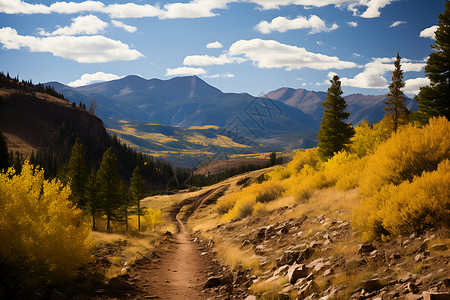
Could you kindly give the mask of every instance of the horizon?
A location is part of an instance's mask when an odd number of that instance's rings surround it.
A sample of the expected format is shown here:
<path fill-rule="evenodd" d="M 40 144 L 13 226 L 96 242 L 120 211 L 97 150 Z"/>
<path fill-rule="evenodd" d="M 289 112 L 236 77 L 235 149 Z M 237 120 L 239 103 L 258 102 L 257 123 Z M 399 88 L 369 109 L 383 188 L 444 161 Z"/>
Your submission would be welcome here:
<path fill-rule="evenodd" d="M 122 78 L 132 73 L 144 78 L 156 78 L 164 80 L 180 76 L 195 75 L 226 93 L 248 93 L 257 97 L 281 87 L 301 88 L 311 91 L 326 91 L 332 75 L 339 74 L 344 94 L 380 95 L 387 93 L 392 73 L 394 57 L 399 51 L 405 78 L 405 95 L 412 98 L 421 86 L 428 84 L 424 68 L 434 40 L 434 31 L 438 22 L 438 15 L 444 11 L 445 0 L 432 1 L 386 0 L 382 2 L 358 0 L 315 1 L 311 0 L 264 1 L 258 0 L 172 0 L 163 4 L 154 3 L 148 4 L 127 0 L 112 4 L 95 1 L 55 2 L 50 5 L 45 1 L 34 4 L 28 1 L 14 0 L 0 3 L 0 50 L 4 71 L 38 82 L 56 81 L 73 87 Z"/>

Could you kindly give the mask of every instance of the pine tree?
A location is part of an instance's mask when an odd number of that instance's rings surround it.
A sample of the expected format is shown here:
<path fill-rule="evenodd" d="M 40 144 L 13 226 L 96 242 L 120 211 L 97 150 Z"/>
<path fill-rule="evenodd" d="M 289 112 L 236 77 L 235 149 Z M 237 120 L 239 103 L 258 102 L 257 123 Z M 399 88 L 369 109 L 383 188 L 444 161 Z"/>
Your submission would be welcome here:
<path fill-rule="evenodd" d="M 87 183 L 88 177 L 89 172 L 86 163 L 86 151 L 82 143 L 80 138 L 77 138 L 73 147 L 72 148 L 71 156 L 68 163 L 67 168 L 67 177 L 70 178 L 70 185 L 72 192 L 72 199 L 80 208 L 84 208 L 86 204 L 84 196 L 85 194 L 85 188 Z"/>
<path fill-rule="evenodd" d="M 10 165 L 10 160 L 6 140 L 2 132 L 0 130 L 0 172 L 6 170 L 7 170 Z"/>
<path fill-rule="evenodd" d="M 445 116 L 448 119 L 450 119 L 450 2 L 447 0 L 445 4 L 445 11 L 439 15 L 439 24 L 437 29 L 435 32 L 435 45 L 430 46 L 434 51 L 429 57 L 425 68 L 425 72 L 431 83 L 427 86 L 421 88 L 418 96 L 419 110 L 419 116 L 422 122 L 426 124 L 430 117 L 441 115 Z"/>
<path fill-rule="evenodd" d="M 401 125 L 406 124 L 408 116 L 408 111 L 404 103 L 406 99 L 402 90 L 406 84 L 403 80 L 403 71 L 400 64 L 401 60 L 399 53 L 397 53 L 396 61 L 394 63 L 395 68 L 393 72 L 392 78 L 392 82 L 389 86 L 390 91 L 387 95 L 388 99 L 384 104 L 386 104 L 385 110 L 386 114 L 385 116 L 391 125 L 394 132 L 397 132 L 398 127 Z"/>
<path fill-rule="evenodd" d="M 117 159 L 112 148 L 110 146 L 103 155 L 100 167 L 97 173 L 97 178 L 99 194 L 99 198 L 102 211 L 106 214 L 107 220 L 107 230 L 110 231 L 110 223 L 115 220 L 118 215 L 118 211 L 121 205 L 121 201 L 119 193 L 119 187 L 120 181 L 118 169 L 117 164 Z"/>
<path fill-rule="evenodd" d="M 124 222 L 126 227 L 126 231 L 130 230 L 129 229 L 128 223 L 129 215 L 129 210 L 131 206 L 131 204 L 129 192 L 127 185 L 125 185 L 123 181 L 120 181 L 119 190 L 119 196 L 121 200 L 120 216 L 119 217 L 120 221 Z"/>
<path fill-rule="evenodd" d="M 350 113 L 345 111 L 347 104 L 342 96 L 341 83 L 338 76 L 336 74 L 331 81 L 331 86 L 328 90 L 328 94 L 326 100 L 321 104 L 325 108 L 323 117 L 321 123 L 321 128 L 319 129 L 318 136 L 319 143 L 318 144 L 320 157 L 325 160 L 333 156 L 333 154 L 347 148 L 355 132 L 351 124 L 347 124 L 343 120 L 348 119 Z"/>
<path fill-rule="evenodd" d="M 85 195 L 84 195 L 86 202 L 86 207 L 92 217 L 92 229 L 93 231 L 97 230 L 96 219 L 101 210 L 100 200 L 98 193 L 99 188 L 96 175 L 94 170 L 92 170 L 88 177 L 88 178 L 85 190 Z"/>
<path fill-rule="evenodd" d="M 145 190 L 145 182 L 142 178 L 139 165 L 134 169 L 130 182 L 130 190 L 134 204 L 136 205 L 136 209 L 135 213 L 137 214 L 138 218 L 138 231 L 140 231 L 140 219 L 142 215 L 143 217 L 145 207 L 141 207 L 141 200 L 144 196 Z"/>

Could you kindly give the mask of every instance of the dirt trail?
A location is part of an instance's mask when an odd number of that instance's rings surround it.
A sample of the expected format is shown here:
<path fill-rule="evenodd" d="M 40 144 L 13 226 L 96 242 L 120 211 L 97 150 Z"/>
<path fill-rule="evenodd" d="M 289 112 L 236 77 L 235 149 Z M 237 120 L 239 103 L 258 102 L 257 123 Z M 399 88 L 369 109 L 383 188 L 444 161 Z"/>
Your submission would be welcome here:
<path fill-rule="evenodd" d="M 201 288 L 208 278 L 208 273 L 212 273 L 216 271 L 217 265 L 212 262 L 212 258 L 207 254 L 203 253 L 199 245 L 189 240 L 190 236 L 181 220 L 177 216 L 182 206 L 178 206 L 172 211 L 172 215 L 178 223 L 178 233 L 173 236 L 169 245 L 168 250 L 161 253 L 159 258 L 153 258 L 149 264 L 139 270 L 135 277 L 138 281 L 137 284 L 144 295 L 144 299 L 158 298 L 163 299 L 205 299 L 214 295 L 209 291 Z M 198 196 L 186 200 L 186 204 L 190 203 L 194 206 L 197 206 L 211 195 L 217 189 L 212 189 Z"/>

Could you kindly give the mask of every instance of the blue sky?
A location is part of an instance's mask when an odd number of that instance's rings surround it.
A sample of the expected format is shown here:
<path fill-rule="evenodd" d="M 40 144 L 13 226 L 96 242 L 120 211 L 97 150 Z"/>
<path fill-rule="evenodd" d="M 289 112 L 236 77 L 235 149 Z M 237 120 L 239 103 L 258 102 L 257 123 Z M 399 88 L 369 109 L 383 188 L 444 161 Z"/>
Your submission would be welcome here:
<path fill-rule="evenodd" d="M 391 79 L 394 57 L 400 52 L 406 82 L 405 93 L 410 96 L 414 95 L 420 86 L 427 84 L 424 68 L 434 40 L 433 35 L 439 13 L 443 12 L 445 0 L 236 0 L 146 1 L 137 0 L 61 2 L 37 0 L 0 0 L 0 70 L 37 82 L 57 81 L 74 86 L 115 79 L 133 74 L 148 78 L 168 79 L 177 76 L 196 75 L 225 92 L 246 92 L 258 96 L 281 87 L 301 88 L 325 92 L 329 86 L 329 78 L 334 74 L 340 75 L 343 93 L 384 94 Z"/>

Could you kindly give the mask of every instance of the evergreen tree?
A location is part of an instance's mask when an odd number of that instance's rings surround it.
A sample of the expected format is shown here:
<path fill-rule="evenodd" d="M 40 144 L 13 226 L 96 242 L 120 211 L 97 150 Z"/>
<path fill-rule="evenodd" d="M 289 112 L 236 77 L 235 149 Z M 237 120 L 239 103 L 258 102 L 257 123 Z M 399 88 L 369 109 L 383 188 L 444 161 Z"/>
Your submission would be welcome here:
<path fill-rule="evenodd" d="M 421 88 L 418 96 L 419 110 L 419 116 L 422 122 L 426 123 L 430 117 L 441 115 L 445 116 L 448 119 L 450 119 L 450 2 L 447 0 L 445 4 L 445 11 L 439 15 L 439 24 L 437 29 L 435 32 L 435 45 L 430 46 L 434 51 L 429 57 L 425 68 L 425 72 L 431 83 L 427 86 Z"/>
<path fill-rule="evenodd" d="M 141 200 L 144 196 L 145 190 L 145 182 L 142 178 L 139 165 L 134 169 L 130 182 L 130 190 L 133 201 L 136 206 L 136 210 L 135 213 L 137 214 L 138 218 L 138 231 L 140 231 L 140 219 L 144 214 L 144 212 L 145 208 L 141 207 Z"/>
<path fill-rule="evenodd" d="M 118 211 L 121 206 L 121 201 L 119 193 L 119 187 L 120 181 L 119 174 L 117 166 L 117 159 L 112 148 L 110 146 L 103 155 L 100 167 L 97 173 L 97 177 L 99 196 L 100 203 L 102 211 L 104 212 L 107 218 L 107 230 L 110 231 L 110 223 L 116 219 L 118 215 Z"/>
<path fill-rule="evenodd" d="M 85 188 L 87 183 L 88 177 L 89 172 L 86 163 L 86 151 L 82 143 L 80 138 L 77 138 L 73 147 L 72 148 L 71 156 L 68 163 L 67 168 L 67 177 L 70 178 L 70 185 L 72 193 L 72 198 L 75 203 L 81 208 L 85 207 Z"/>
<path fill-rule="evenodd" d="M 336 74 L 331 81 L 331 86 L 328 90 L 328 94 L 326 100 L 321 104 L 325 108 L 323 117 L 321 123 L 321 128 L 319 129 L 318 136 L 319 143 L 318 144 L 320 157 L 325 160 L 333 156 L 334 153 L 347 148 L 349 143 L 355 132 L 351 124 L 347 124 L 343 120 L 348 119 L 350 113 L 345 111 L 347 104 L 342 96 L 341 83 L 338 76 Z"/>
<path fill-rule="evenodd" d="M 122 205 L 120 209 L 121 212 L 119 217 L 120 221 L 124 222 L 126 227 L 126 231 L 130 230 L 129 229 L 128 223 L 129 215 L 129 210 L 131 206 L 131 204 L 129 192 L 127 185 L 125 185 L 123 181 L 120 181 L 119 190 L 119 196 L 121 200 Z"/>
<path fill-rule="evenodd" d="M 6 170 L 7 170 L 10 165 L 10 161 L 9 156 L 8 149 L 7 145 L 6 140 L 2 132 L 0 130 L 0 172 Z"/>
<path fill-rule="evenodd" d="M 88 177 L 88 178 L 85 190 L 85 195 L 84 195 L 86 202 L 86 207 L 92 217 L 92 229 L 93 231 L 97 230 L 96 219 L 101 210 L 100 200 L 98 192 L 99 188 L 96 175 L 94 170 L 92 170 Z"/>
<path fill-rule="evenodd" d="M 401 58 L 398 52 L 397 54 L 396 60 L 394 63 L 395 68 L 393 72 L 392 78 L 392 82 L 389 86 L 390 91 L 387 95 L 388 99 L 384 104 L 386 104 L 385 110 L 386 111 L 386 117 L 392 127 L 394 132 L 397 132 L 398 127 L 406 123 L 408 116 L 408 111 L 404 103 L 406 99 L 403 93 L 402 89 L 404 88 L 405 84 L 403 80 L 403 71 L 400 64 Z"/>

